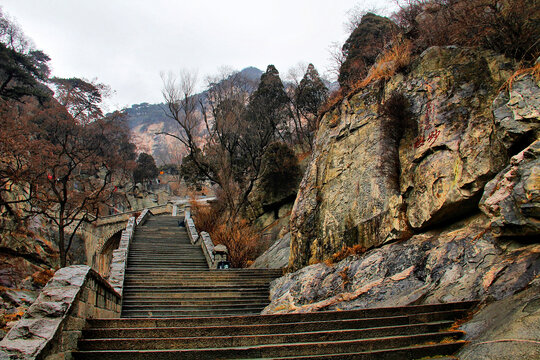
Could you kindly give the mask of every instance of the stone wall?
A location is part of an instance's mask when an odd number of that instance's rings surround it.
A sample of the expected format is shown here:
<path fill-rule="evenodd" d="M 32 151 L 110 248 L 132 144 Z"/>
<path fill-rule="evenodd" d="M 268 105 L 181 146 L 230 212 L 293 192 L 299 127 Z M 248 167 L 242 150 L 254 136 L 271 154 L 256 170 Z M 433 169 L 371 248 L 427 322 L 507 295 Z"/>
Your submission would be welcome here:
<path fill-rule="evenodd" d="M 121 297 L 101 276 L 86 265 L 75 265 L 58 270 L 20 321 L 14 326 L 0 343 L 0 359 L 34 359 L 38 358 L 47 360 L 66 359 L 72 359 L 71 352 L 77 348 L 77 343 L 88 318 L 115 318 L 120 316 L 121 306 Z"/>

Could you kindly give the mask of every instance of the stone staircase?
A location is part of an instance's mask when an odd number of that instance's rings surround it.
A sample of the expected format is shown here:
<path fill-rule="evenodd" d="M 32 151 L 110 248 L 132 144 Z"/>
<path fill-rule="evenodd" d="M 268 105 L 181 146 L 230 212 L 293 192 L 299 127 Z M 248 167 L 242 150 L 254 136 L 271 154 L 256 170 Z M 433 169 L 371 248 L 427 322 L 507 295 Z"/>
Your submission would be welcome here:
<path fill-rule="evenodd" d="M 200 247 L 191 244 L 184 227 L 177 226 L 180 218 L 169 216 L 150 217 L 144 226 L 138 228 L 130 247 L 124 285 L 124 295 L 122 305 L 122 317 L 185 317 L 259 314 L 268 303 L 270 281 L 281 275 L 281 271 L 251 270 L 244 269 L 210 270 Z"/>
<path fill-rule="evenodd" d="M 124 290 L 122 319 L 89 319 L 77 352 L 73 353 L 75 359 L 296 359 L 416 359 L 433 356 L 439 359 L 456 359 L 450 355 L 466 343 L 460 340 L 464 332 L 450 329 L 456 320 L 465 316 L 476 303 L 470 302 L 361 310 L 271 315 L 257 315 L 268 302 L 268 282 L 280 274 L 278 272 L 254 270 L 209 270 L 200 249 L 190 244 L 184 228 L 178 226 L 178 217 L 151 217 L 144 226 L 138 228 L 130 250 Z"/>
<path fill-rule="evenodd" d="M 417 359 L 425 357 L 446 356 L 458 350 L 465 342 L 460 340 L 463 332 L 448 330 L 455 320 L 464 316 L 474 303 L 460 303 L 347 311 L 255 316 L 229 316 L 213 317 L 89 320 L 90 328 L 83 332 L 83 339 L 79 343 L 79 352 L 74 354 L 76 359 L 277 359 Z M 438 359 L 455 359 L 450 356 Z"/>

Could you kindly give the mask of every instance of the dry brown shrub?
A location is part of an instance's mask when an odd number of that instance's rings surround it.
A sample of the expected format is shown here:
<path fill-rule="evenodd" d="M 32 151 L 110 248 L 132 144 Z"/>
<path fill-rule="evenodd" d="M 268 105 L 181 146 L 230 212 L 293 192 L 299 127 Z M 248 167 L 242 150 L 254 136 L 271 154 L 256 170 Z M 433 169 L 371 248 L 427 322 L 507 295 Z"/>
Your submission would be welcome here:
<path fill-rule="evenodd" d="M 214 244 L 224 244 L 228 249 L 229 253 L 229 257 L 232 267 L 239 268 L 248 267 L 258 254 L 259 234 L 245 219 L 230 219 L 223 210 L 222 205 L 219 201 L 211 206 L 197 202 L 193 196 L 190 201 L 192 214 L 197 230 L 208 232 Z"/>
<path fill-rule="evenodd" d="M 391 42 L 394 44 L 382 53 L 369 71 L 368 75 L 363 79 L 352 84 L 348 93 L 345 88 L 341 88 L 329 96 L 325 104 L 322 105 L 320 113 L 323 114 L 332 110 L 348 96 L 352 94 L 356 93 L 374 81 L 384 79 L 389 79 L 397 73 L 405 68 L 410 64 L 412 56 L 412 51 L 413 47 L 411 41 L 396 38 Z M 330 126 L 334 126 L 337 124 L 331 123 Z"/>
<path fill-rule="evenodd" d="M 477 46 L 493 50 L 514 58 L 534 61 L 538 55 L 540 44 L 540 3 L 536 0 L 408 0 L 399 12 L 393 15 L 393 20 L 413 39 L 416 51 L 420 52 L 431 46 L 459 45 L 464 46 Z"/>
<path fill-rule="evenodd" d="M 321 106 L 320 113 L 321 114 L 323 114 L 334 109 L 338 104 L 342 102 L 346 95 L 347 95 L 344 89 L 345 88 L 341 88 L 336 91 L 330 94 L 325 103 Z"/>
<path fill-rule="evenodd" d="M 348 286 L 349 285 L 351 280 L 348 273 L 349 269 L 349 267 L 347 266 L 339 272 L 339 274 L 343 282 L 343 286 L 344 288 Z"/>
<path fill-rule="evenodd" d="M 241 268 L 249 266 L 249 263 L 253 261 L 257 255 L 259 235 L 245 219 L 238 220 L 229 224 L 219 224 L 210 235 L 215 244 L 223 244 L 229 249 L 229 259 L 231 262 L 232 267 Z"/>
<path fill-rule="evenodd" d="M 209 205 L 201 203 L 196 201 L 195 197 L 190 197 L 191 214 L 194 221 L 196 227 L 198 231 L 205 231 L 211 234 L 215 229 L 219 223 L 219 216 L 213 208 Z"/>

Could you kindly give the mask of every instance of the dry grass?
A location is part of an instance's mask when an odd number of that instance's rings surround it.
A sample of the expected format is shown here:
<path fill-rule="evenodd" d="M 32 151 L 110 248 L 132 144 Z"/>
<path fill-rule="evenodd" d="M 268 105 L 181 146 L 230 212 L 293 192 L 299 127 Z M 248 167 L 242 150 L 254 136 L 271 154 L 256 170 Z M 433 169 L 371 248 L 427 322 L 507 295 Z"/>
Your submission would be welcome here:
<path fill-rule="evenodd" d="M 385 79 L 385 80 L 390 78 L 410 64 L 412 53 L 412 42 L 405 40 L 401 41 L 394 41 L 394 45 L 383 52 L 376 62 L 371 68 L 366 78 L 353 85 L 353 91 L 356 92 L 364 88 L 374 81 Z"/>
<path fill-rule="evenodd" d="M 524 68 L 517 70 L 506 82 L 501 89 L 502 92 L 502 90 L 506 90 L 511 91 L 513 87 L 514 82 L 521 79 L 522 78 L 527 75 L 530 75 L 534 77 L 537 82 L 540 81 L 540 62 L 537 63 L 537 64 L 532 67 Z"/>
<path fill-rule="evenodd" d="M 336 91 L 330 94 L 325 103 L 321 106 L 320 113 L 321 115 L 326 113 L 334 109 L 337 105 L 343 101 L 347 94 L 344 89 L 345 88 L 341 88 Z"/>
<path fill-rule="evenodd" d="M 345 288 L 349 285 L 351 280 L 348 274 L 349 268 L 348 266 L 339 272 L 339 274 L 343 282 L 343 287 Z"/>
<path fill-rule="evenodd" d="M 192 216 L 196 227 L 199 231 L 205 231 L 211 234 L 215 229 L 219 222 L 218 220 L 220 216 L 216 212 L 211 206 L 200 203 L 195 200 L 195 197 L 191 196 L 190 199 L 190 203 Z"/>
<path fill-rule="evenodd" d="M 412 35 L 416 52 L 420 52 L 431 46 L 461 45 L 486 48 L 520 60 L 534 61 L 538 55 L 540 31 L 538 27 L 538 15 L 540 11 L 540 3 L 536 0 L 407 0 L 398 12 L 394 14 L 393 18 L 403 30 Z"/>
<path fill-rule="evenodd" d="M 325 260 L 325 265 L 326 263 L 329 267 L 330 266 L 341 261 L 346 258 L 353 255 L 360 255 L 364 254 L 367 250 L 363 245 L 358 244 L 351 247 L 347 247 L 345 246 L 338 252 L 332 255 L 329 259 Z"/>
<path fill-rule="evenodd" d="M 212 233 L 210 233 L 212 239 L 215 244 L 222 244 L 228 247 L 229 253 L 229 259 L 233 267 L 238 268 L 247 267 L 254 260 L 257 255 L 259 235 L 244 218 L 229 224 L 222 224 L 216 227 Z"/>
<path fill-rule="evenodd" d="M 43 269 L 45 270 L 38 271 L 33 274 L 32 275 L 32 280 L 34 284 L 42 286 L 45 286 L 48 282 L 54 275 L 54 271 L 50 269 Z"/>

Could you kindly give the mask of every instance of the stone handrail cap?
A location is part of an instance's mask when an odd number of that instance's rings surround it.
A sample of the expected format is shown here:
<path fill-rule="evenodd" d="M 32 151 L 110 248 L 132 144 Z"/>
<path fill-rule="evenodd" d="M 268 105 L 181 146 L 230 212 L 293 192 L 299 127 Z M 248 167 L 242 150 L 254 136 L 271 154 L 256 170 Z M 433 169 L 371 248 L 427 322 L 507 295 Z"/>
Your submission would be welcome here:
<path fill-rule="evenodd" d="M 214 247 L 214 251 L 217 253 L 228 253 L 228 250 L 226 246 L 222 244 L 219 244 Z"/>

